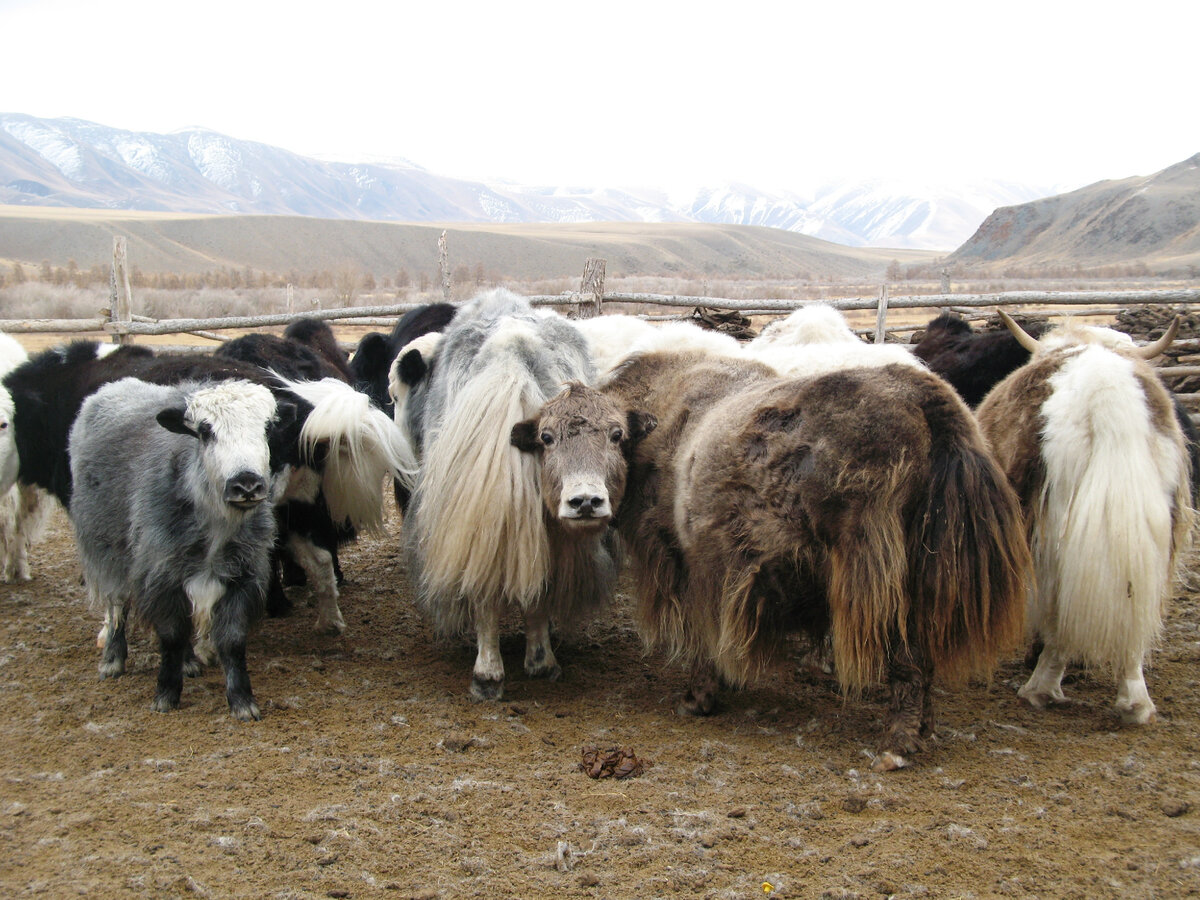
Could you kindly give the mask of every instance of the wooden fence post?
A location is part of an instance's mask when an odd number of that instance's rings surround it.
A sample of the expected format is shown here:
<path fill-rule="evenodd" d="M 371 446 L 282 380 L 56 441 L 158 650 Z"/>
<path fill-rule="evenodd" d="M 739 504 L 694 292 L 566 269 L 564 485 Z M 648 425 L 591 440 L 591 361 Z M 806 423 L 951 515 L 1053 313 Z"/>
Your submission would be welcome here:
<path fill-rule="evenodd" d="M 121 326 L 128 326 L 132 321 L 132 311 L 131 288 L 127 268 L 127 257 L 126 238 L 122 236 L 113 236 L 113 260 L 110 278 L 110 306 L 112 323 L 118 326 L 113 333 L 113 342 L 122 345 L 131 343 L 134 337 L 126 330 L 122 330 Z"/>
<path fill-rule="evenodd" d="M 449 303 L 451 299 L 451 281 L 448 260 L 448 256 L 446 236 L 447 232 L 443 230 L 439 238 L 438 245 L 438 255 L 442 289 L 444 302 Z"/>
<path fill-rule="evenodd" d="M 941 278 L 940 287 L 941 294 L 946 294 L 950 293 L 950 278 L 948 268 L 943 267 L 940 274 Z"/>
<path fill-rule="evenodd" d="M 601 315 L 606 265 L 606 260 L 602 258 L 587 258 L 581 280 L 580 295 L 580 318 L 588 318 Z"/>
<path fill-rule="evenodd" d="M 881 286 L 877 303 L 877 315 L 874 344 L 883 344 L 885 340 L 886 326 L 886 320 L 889 294 L 887 284 Z"/>

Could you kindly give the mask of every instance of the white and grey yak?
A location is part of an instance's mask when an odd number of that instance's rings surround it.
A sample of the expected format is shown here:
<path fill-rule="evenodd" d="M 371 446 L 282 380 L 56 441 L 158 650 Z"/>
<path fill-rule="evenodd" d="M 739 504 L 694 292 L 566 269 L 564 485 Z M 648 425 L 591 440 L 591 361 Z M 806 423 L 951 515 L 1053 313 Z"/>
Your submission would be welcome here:
<path fill-rule="evenodd" d="M 69 449 L 72 483 L 71 514 L 89 593 L 109 609 L 126 604 L 157 631 L 162 655 L 153 707 L 161 712 L 179 706 L 185 663 L 194 633 L 209 635 L 225 673 L 226 695 L 231 713 L 241 721 L 261 718 L 250 685 L 245 656 L 248 628 L 263 612 L 275 533 L 272 494 L 284 486 L 271 472 L 270 443 L 295 420 L 295 404 L 281 402 L 264 386 L 236 380 L 163 386 L 128 377 L 103 386 L 84 401 L 70 432 Z M 123 652 L 113 665 L 125 666 Z"/>
<path fill-rule="evenodd" d="M 1035 340 L 1001 312 L 1011 331 L 1032 354 L 1030 361 L 997 384 L 978 408 L 978 419 L 1023 505 L 1036 576 L 1027 619 L 1030 631 L 1044 643 L 1035 670 L 1018 694 L 1037 708 L 1065 701 L 1061 683 L 1066 665 L 1074 661 L 1110 672 L 1118 683 L 1116 709 L 1124 723 L 1143 724 L 1153 720 L 1156 711 L 1144 680 L 1143 663 L 1161 628 L 1164 604 L 1193 518 L 1189 489 L 1189 456 L 1169 393 L 1146 361 L 1162 353 L 1174 337 L 1179 320 L 1155 344 L 1139 349 L 1127 335 L 1104 328 L 1068 324 Z"/>
<path fill-rule="evenodd" d="M 583 336 L 563 317 L 536 313 L 525 299 L 501 288 L 479 295 L 460 308 L 426 366 L 426 375 L 412 387 L 403 407 L 409 431 L 421 447 L 421 468 L 405 522 L 406 542 L 421 601 L 442 634 L 474 630 L 478 648 L 469 691 L 475 699 L 498 699 L 503 696 L 504 666 L 498 649 L 501 614 L 514 607 L 525 617 L 525 672 L 554 680 L 562 671 L 550 644 L 550 625 L 569 630 L 610 596 L 617 572 L 609 536 L 610 505 L 601 499 L 606 472 L 594 468 L 558 488 L 563 515 L 550 517 L 542 509 L 543 470 L 535 458 L 510 446 L 512 426 L 532 415 L 568 381 L 591 381 L 594 371 Z"/>

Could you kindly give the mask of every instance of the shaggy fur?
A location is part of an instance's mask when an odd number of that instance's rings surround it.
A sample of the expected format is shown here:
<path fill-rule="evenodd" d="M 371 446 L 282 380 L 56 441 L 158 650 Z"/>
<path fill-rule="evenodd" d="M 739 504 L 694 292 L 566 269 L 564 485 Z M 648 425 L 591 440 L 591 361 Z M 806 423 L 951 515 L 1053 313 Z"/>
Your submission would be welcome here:
<path fill-rule="evenodd" d="M 491 700 L 502 695 L 504 672 L 498 649 L 499 612 L 512 605 L 526 614 L 526 672 L 557 677 L 560 670 L 549 645 L 549 619 L 569 628 L 610 593 L 616 570 L 602 530 L 581 536 L 548 529 L 541 506 L 538 460 L 513 448 L 509 443 L 512 426 L 533 413 L 568 380 L 588 380 L 593 374 L 583 340 L 565 318 L 535 314 L 526 300 L 501 289 L 476 297 L 458 311 L 432 361 L 430 375 L 408 397 L 408 412 L 423 436 L 422 465 L 405 524 L 409 555 L 421 603 L 432 615 L 440 633 L 454 633 L 473 627 L 480 647 L 470 688 L 474 697 Z"/>
<path fill-rule="evenodd" d="M 761 334 L 743 348 L 745 355 L 770 365 L 779 374 L 793 377 L 812 376 L 847 369 L 873 368 L 894 365 L 924 368 L 903 346 L 867 344 L 854 335 L 840 312 L 824 304 L 815 304 L 799 308 L 784 319 L 777 320 L 766 327 Z"/>
<path fill-rule="evenodd" d="M 1045 644 L 1034 673 L 1019 694 L 1037 707 L 1064 700 L 1060 682 L 1066 662 L 1077 661 L 1110 671 L 1119 684 L 1117 710 L 1126 723 L 1148 723 L 1156 710 L 1145 687 L 1142 665 L 1161 628 L 1163 606 L 1193 517 L 1189 493 L 1190 461 L 1169 393 L 1126 336 L 1105 328 L 1067 326 L 1047 334 L 1033 360 L 1001 382 L 980 405 L 979 420 L 1023 503 L 1038 584 L 1030 602 L 1029 627 Z"/>
<path fill-rule="evenodd" d="M 989 453 L 967 408 L 939 378 L 909 365 L 845 371 L 808 379 L 782 379 L 762 363 L 690 353 L 657 353 L 629 359 L 589 399 L 585 388 L 560 394 L 541 411 L 538 422 L 596 416 L 578 397 L 601 403 L 605 422 L 628 421 L 634 444 L 615 455 L 628 461 L 628 483 L 615 522 L 635 565 L 639 626 L 650 644 L 661 644 L 693 665 L 694 679 L 682 709 L 702 713 L 713 709 L 716 678 L 740 685 L 783 656 L 785 635 L 798 630 L 818 639 L 831 633 L 837 677 L 850 695 L 884 679 L 894 691 L 883 768 L 899 766 L 933 729 L 931 679 L 952 682 L 990 672 L 998 655 L 1019 641 L 1029 562 L 1016 498 Z M 578 453 L 568 439 L 546 448 L 545 456 Z M 658 423 L 653 430 L 635 427 L 646 415 Z"/>
<path fill-rule="evenodd" d="M 1007 330 L 977 334 L 965 320 L 951 312 L 944 312 L 927 324 L 922 340 L 913 347 L 913 354 L 926 363 L 931 370 L 946 379 L 972 408 L 977 407 L 989 390 L 1010 373 L 1028 361 L 1030 355 Z M 1044 329 L 1040 325 L 1029 332 L 1036 338 Z"/>
<path fill-rule="evenodd" d="M 247 631 L 262 610 L 274 538 L 268 434 L 278 413 L 272 392 L 259 385 L 236 381 L 163 387 L 128 378 L 102 387 L 84 402 L 70 434 L 71 465 L 76 488 L 70 508 L 89 591 L 115 609 L 126 603 L 157 630 L 162 654 L 154 707 L 161 712 L 179 705 L 185 656 L 193 631 L 210 635 L 225 671 L 227 698 L 232 715 L 242 720 L 260 718 L 244 663 Z M 124 667 L 123 641 L 119 661 L 106 655 L 101 674 L 118 674 Z M 289 405 L 278 410 L 286 418 L 296 411 Z"/>
<path fill-rule="evenodd" d="M 737 339 L 728 335 L 704 329 L 690 322 L 673 322 L 657 325 L 631 315 L 611 314 L 571 322 L 584 334 L 598 375 L 603 375 L 615 368 L 622 360 L 636 353 L 665 349 L 687 349 L 704 350 L 714 354 L 738 356 L 742 351 Z"/>
<path fill-rule="evenodd" d="M 304 345 L 319 355 L 324 361 L 338 372 L 338 377 L 347 383 L 353 383 L 355 379 L 350 367 L 347 353 L 342 350 L 330 325 L 326 321 L 306 318 L 292 323 L 284 331 L 283 338 Z"/>

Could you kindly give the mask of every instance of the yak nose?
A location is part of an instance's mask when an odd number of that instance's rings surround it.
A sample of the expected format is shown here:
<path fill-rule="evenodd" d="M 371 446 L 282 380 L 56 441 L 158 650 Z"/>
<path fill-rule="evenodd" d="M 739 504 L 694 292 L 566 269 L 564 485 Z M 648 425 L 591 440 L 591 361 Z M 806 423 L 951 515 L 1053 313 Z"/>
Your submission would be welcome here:
<path fill-rule="evenodd" d="M 597 495 L 589 494 L 581 494 L 569 498 L 568 503 L 571 508 L 582 515 L 588 515 L 592 514 L 594 510 L 604 502 L 604 498 Z"/>
<path fill-rule="evenodd" d="M 582 518 L 588 517 L 608 515 L 608 499 L 606 495 L 589 491 L 584 491 L 568 498 L 567 503 L 574 515 Z"/>
<path fill-rule="evenodd" d="M 267 487 L 265 479 L 257 473 L 249 471 L 243 471 L 228 479 L 225 484 L 224 500 L 228 503 L 241 506 L 257 504 L 267 498 Z"/>

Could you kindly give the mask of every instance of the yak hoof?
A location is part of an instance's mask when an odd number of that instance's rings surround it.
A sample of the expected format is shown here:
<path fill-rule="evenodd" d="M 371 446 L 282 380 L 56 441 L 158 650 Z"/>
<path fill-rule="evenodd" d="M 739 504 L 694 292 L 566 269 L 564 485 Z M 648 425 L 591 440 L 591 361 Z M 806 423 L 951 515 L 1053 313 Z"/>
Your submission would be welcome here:
<path fill-rule="evenodd" d="M 203 673 L 204 669 L 204 665 L 196 656 L 190 655 L 184 659 L 182 666 L 183 673 L 186 677 L 193 678 L 197 677 Z"/>
<path fill-rule="evenodd" d="M 99 674 L 101 679 L 121 677 L 125 671 L 125 660 L 119 659 L 103 661 L 98 665 Z"/>
<path fill-rule="evenodd" d="M 711 715 L 716 710 L 716 694 L 711 692 L 703 692 L 697 693 L 690 690 L 677 702 L 675 709 L 676 714 L 682 716 L 692 716 L 699 717 Z"/>
<path fill-rule="evenodd" d="M 166 712 L 178 708 L 180 701 L 179 696 L 166 693 L 161 693 L 156 695 L 152 703 L 152 709 L 158 712 Z"/>
<path fill-rule="evenodd" d="M 469 693 L 472 699 L 478 701 L 495 701 L 503 698 L 504 678 L 490 679 L 473 676 L 471 682 Z"/>
<path fill-rule="evenodd" d="M 230 701 L 230 711 L 233 717 L 240 721 L 256 721 L 261 720 L 261 712 L 256 702 L 252 698 L 245 701 Z"/>
<path fill-rule="evenodd" d="M 526 673 L 531 677 L 541 677 L 553 682 L 558 680 L 561 676 L 562 672 L 561 666 L 557 662 L 550 666 L 526 666 Z"/>
<path fill-rule="evenodd" d="M 882 751 L 874 760 L 872 764 L 873 771 L 880 773 L 893 771 L 910 765 L 905 757 L 891 751 Z"/>
<path fill-rule="evenodd" d="M 1155 704 L 1135 704 L 1129 707 L 1117 705 L 1116 710 L 1123 725 L 1145 725 L 1155 722 L 1157 718 Z"/>
<path fill-rule="evenodd" d="M 320 635 L 337 636 L 344 634 L 346 628 L 346 624 L 340 616 L 336 619 L 324 620 L 319 619 L 314 626 L 314 632 Z"/>
<path fill-rule="evenodd" d="M 1027 685 L 1018 690 L 1018 697 L 1023 699 L 1036 709 L 1043 710 L 1051 706 L 1060 706 L 1069 704 L 1066 696 L 1059 690 L 1050 691 L 1038 690 Z"/>

